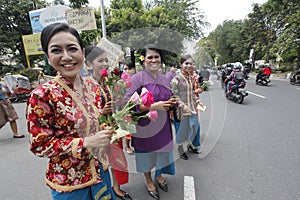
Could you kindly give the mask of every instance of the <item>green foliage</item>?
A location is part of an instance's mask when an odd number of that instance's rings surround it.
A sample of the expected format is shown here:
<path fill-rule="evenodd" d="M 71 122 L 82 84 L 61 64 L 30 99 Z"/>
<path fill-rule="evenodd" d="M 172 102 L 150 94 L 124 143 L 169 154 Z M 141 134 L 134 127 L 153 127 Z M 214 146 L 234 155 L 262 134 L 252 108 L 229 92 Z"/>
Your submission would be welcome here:
<path fill-rule="evenodd" d="M 278 67 L 277 71 L 284 72 L 288 71 L 288 68 L 285 66 L 281 66 L 279 67 Z"/>
<path fill-rule="evenodd" d="M 12 56 L 19 56 L 19 61 L 17 62 L 23 63 L 24 66 L 27 66 L 25 54 L 22 43 L 22 35 L 27 35 L 32 33 L 31 28 L 28 12 L 32 10 L 35 10 L 46 7 L 47 4 L 46 1 L 40 0 L 35 0 L 34 2 L 30 1 L 22 1 L 4 0 L 0 0 L 1 9 L 0 10 L 0 19 L 1 23 L 0 36 L 0 45 L 1 43 L 0 56 L 9 54 Z"/>
<path fill-rule="evenodd" d="M 145 44 L 152 43 L 159 44 L 159 46 L 168 51 L 165 63 L 169 63 L 174 60 L 174 56 L 182 53 L 183 46 L 182 41 L 185 39 L 197 38 L 202 35 L 202 28 L 208 23 L 203 20 L 203 16 L 198 8 L 196 4 L 199 1 L 176 1 L 172 0 L 156 1 L 147 1 L 144 8 L 141 0 L 112 0 L 110 7 L 108 10 L 107 23 L 107 28 L 108 36 L 111 36 L 110 40 L 124 47 L 129 47 L 133 50 L 142 48 Z"/>
<path fill-rule="evenodd" d="M 216 53 L 220 55 L 219 59 L 219 63 L 225 63 L 238 61 L 242 62 L 249 59 L 250 48 L 255 50 L 255 60 L 259 60 L 263 59 L 267 61 L 273 60 L 293 63 L 297 63 L 298 69 L 300 66 L 300 28 L 299 24 L 300 18 L 300 5 L 297 1 L 281 0 L 269 0 L 262 5 L 258 4 L 253 4 L 253 11 L 248 14 L 248 18 L 242 21 L 225 21 L 206 37 L 201 40 L 198 45 L 205 48 L 210 47 L 207 51 L 213 58 Z M 212 48 L 215 53 L 211 52 Z"/>

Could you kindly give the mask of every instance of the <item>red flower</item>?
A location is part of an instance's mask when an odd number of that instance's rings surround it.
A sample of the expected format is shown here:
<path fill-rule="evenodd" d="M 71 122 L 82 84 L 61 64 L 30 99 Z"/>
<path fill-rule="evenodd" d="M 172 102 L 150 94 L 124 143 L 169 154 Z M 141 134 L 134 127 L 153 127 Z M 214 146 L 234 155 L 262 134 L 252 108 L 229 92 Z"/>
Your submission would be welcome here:
<path fill-rule="evenodd" d="M 100 72 L 100 75 L 104 77 L 108 77 L 108 71 L 106 69 L 102 69 Z"/>
<path fill-rule="evenodd" d="M 118 68 L 114 68 L 113 72 L 117 77 L 120 73 L 120 70 L 119 72 Z"/>
<path fill-rule="evenodd" d="M 150 105 L 154 103 L 154 98 L 152 93 L 147 90 L 147 89 L 143 87 L 142 89 L 141 96 L 142 104 L 143 102 L 144 106 L 149 108 L 152 106 Z"/>

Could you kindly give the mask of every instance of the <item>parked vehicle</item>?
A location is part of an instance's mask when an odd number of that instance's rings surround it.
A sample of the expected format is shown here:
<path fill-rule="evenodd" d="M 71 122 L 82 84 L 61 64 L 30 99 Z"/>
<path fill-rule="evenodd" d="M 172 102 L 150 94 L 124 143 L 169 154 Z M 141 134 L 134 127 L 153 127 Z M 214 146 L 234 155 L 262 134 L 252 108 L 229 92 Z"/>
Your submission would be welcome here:
<path fill-rule="evenodd" d="M 242 81 L 237 82 L 233 85 L 232 86 L 231 91 L 229 94 L 226 90 L 226 86 L 225 89 L 225 93 L 227 98 L 233 100 L 238 103 L 241 104 L 243 101 L 245 96 L 246 97 L 248 94 L 246 90 L 245 91 L 246 82 L 244 80 L 240 80 Z"/>
<path fill-rule="evenodd" d="M 4 78 L 3 78 L 7 88 L 7 98 L 13 102 L 22 101 L 26 101 L 32 89 L 28 77 L 20 75 L 5 75 Z"/>

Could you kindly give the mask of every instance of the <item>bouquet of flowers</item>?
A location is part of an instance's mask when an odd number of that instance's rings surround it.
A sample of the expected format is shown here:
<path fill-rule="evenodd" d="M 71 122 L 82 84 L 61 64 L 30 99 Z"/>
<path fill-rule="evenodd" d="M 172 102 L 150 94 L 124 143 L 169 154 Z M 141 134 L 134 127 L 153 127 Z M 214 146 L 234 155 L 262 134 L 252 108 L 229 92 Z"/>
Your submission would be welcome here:
<path fill-rule="evenodd" d="M 157 111 L 150 111 L 146 114 L 140 115 L 142 114 L 133 110 L 135 106 L 143 104 L 146 107 L 150 107 L 154 103 L 154 99 L 153 94 L 146 89 L 147 88 L 143 88 L 140 96 L 136 91 L 123 107 L 121 102 L 113 112 L 112 115 L 104 116 L 99 116 L 98 119 L 101 125 L 101 129 L 108 129 L 116 131 L 112 136 L 111 143 L 127 135 L 136 133 L 136 126 L 140 118 L 148 118 L 155 121 L 158 116 Z M 106 83 L 109 86 L 114 97 L 113 99 L 118 99 L 116 98 L 124 97 L 126 92 L 126 88 L 130 87 L 132 86 L 131 79 L 130 75 L 123 71 L 121 77 L 114 74 L 114 76 L 108 77 Z M 106 72 L 102 70 L 100 73 L 105 74 Z M 123 99 L 119 100 L 123 102 Z"/>

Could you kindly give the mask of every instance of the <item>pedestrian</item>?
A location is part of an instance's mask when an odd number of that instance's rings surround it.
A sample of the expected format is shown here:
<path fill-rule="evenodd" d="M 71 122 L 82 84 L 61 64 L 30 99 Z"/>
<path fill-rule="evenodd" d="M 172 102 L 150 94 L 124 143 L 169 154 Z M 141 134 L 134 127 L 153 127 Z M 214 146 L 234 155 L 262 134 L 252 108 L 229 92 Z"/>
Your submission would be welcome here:
<path fill-rule="evenodd" d="M 19 134 L 16 120 L 18 119 L 18 116 L 16 111 L 12 105 L 9 99 L 6 98 L 4 94 L 6 93 L 5 86 L 4 88 L 1 82 L 0 85 L 0 129 L 8 122 L 10 123 L 10 127 L 13 133 L 13 138 L 23 138 L 26 136 L 23 134 Z"/>
<path fill-rule="evenodd" d="M 41 71 L 39 72 L 38 81 L 40 85 L 46 82 L 44 75 L 45 74 Z"/>
<path fill-rule="evenodd" d="M 127 73 L 131 76 L 132 76 L 136 73 L 136 69 L 133 62 L 129 61 L 130 62 L 126 62 L 123 68 L 123 71 Z M 125 136 L 125 145 L 126 143 L 125 149 L 127 153 L 127 154 L 132 155 L 134 154 L 134 150 L 131 147 L 131 138 L 132 140 L 131 134 L 129 134 Z"/>
<path fill-rule="evenodd" d="M 183 146 L 184 143 L 188 143 L 188 151 L 199 154 L 200 152 L 200 124 L 198 120 L 198 113 L 197 106 L 200 102 L 199 95 L 204 90 L 201 88 L 195 88 L 195 81 L 198 82 L 198 77 L 194 78 L 193 75 L 195 71 L 194 61 L 191 55 L 183 55 L 180 60 L 180 72 L 171 82 L 173 94 L 178 98 L 178 109 L 180 109 L 180 115 L 179 120 L 174 120 L 174 124 L 176 132 L 176 142 L 178 145 L 178 151 L 181 158 L 188 161 L 188 157 L 185 152 Z"/>
<path fill-rule="evenodd" d="M 113 131 L 109 130 L 100 130 L 98 119 L 101 107 L 101 98 L 99 94 L 100 89 L 98 85 L 89 80 L 84 79 L 80 74 L 80 70 L 84 64 L 84 47 L 83 42 L 76 30 L 64 23 L 55 23 L 49 25 L 44 28 L 41 34 L 41 44 L 47 58 L 52 67 L 57 71 L 56 77 L 33 90 L 27 103 L 27 118 L 28 130 L 30 137 L 30 149 L 36 156 L 49 158 L 45 181 L 51 190 L 52 199 L 57 200 L 108 199 L 115 199 L 114 193 L 112 192 L 109 172 L 104 165 L 98 160 L 102 155 L 100 150 L 106 147 L 110 142 Z"/>
<path fill-rule="evenodd" d="M 109 66 L 108 59 L 107 55 L 104 50 L 96 46 L 90 46 L 86 48 L 86 63 L 92 70 L 92 77 L 95 82 L 99 84 L 103 105 L 103 109 L 102 114 L 107 115 L 112 115 L 114 102 L 113 99 L 114 98 L 112 92 L 106 83 L 106 77 L 109 74 L 103 73 L 103 70 L 108 70 Z M 114 157 L 112 162 L 119 162 L 119 160 L 122 160 L 121 164 L 123 165 L 122 169 L 113 168 L 115 163 L 110 163 L 113 165 L 112 168 L 113 188 L 115 195 L 124 200 L 132 200 L 129 194 L 121 189 L 120 186 L 121 185 L 128 183 L 129 177 L 127 166 L 127 161 L 125 156 L 123 150 L 122 140 L 119 140 L 115 146 L 110 149 L 115 151 L 115 153 L 111 152 Z"/>
<path fill-rule="evenodd" d="M 145 118 L 139 119 L 136 133 L 132 135 L 132 145 L 135 150 L 136 168 L 139 173 L 144 173 L 146 184 L 146 188 L 151 197 L 155 199 L 159 199 L 159 193 L 155 186 L 151 173 L 151 170 L 155 168 L 155 173 L 154 178 L 162 190 L 166 192 L 168 191 L 168 186 L 166 180 L 162 175 L 163 174 L 175 175 L 175 168 L 173 154 L 173 140 L 170 117 L 168 110 L 174 104 L 173 100 L 170 100 L 171 95 L 170 86 L 170 81 L 175 76 L 170 76 L 159 73 L 159 69 L 161 68 L 163 57 L 162 51 L 154 45 L 148 44 L 141 50 L 140 63 L 145 69 L 132 76 L 131 81 L 133 87 L 128 88 L 126 94 L 126 99 L 129 99 L 134 92 L 141 94 L 141 90 L 143 87 L 153 94 L 154 100 L 155 101 L 150 108 L 143 105 L 135 108 L 138 111 L 144 112 L 144 114 L 152 110 L 156 110 L 158 113 L 158 117 L 155 122 Z"/>

